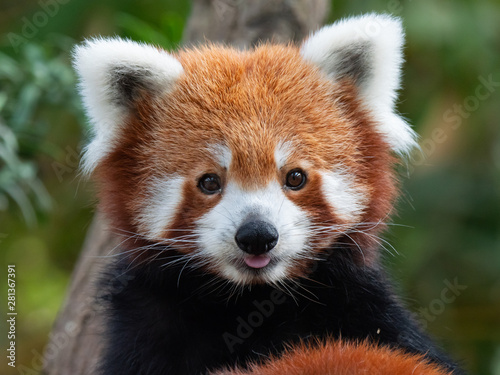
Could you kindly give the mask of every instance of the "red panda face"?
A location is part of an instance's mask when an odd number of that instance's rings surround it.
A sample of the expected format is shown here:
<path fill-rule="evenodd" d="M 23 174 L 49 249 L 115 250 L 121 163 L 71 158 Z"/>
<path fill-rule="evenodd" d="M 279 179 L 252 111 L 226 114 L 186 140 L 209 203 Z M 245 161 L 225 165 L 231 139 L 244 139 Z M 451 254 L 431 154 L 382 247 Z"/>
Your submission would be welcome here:
<path fill-rule="evenodd" d="M 81 89 L 87 109 L 95 127 L 95 137 L 87 148 L 83 166 L 89 172 L 94 170 L 100 185 L 100 203 L 116 228 L 150 243 L 162 245 L 185 256 L 195 266 L 238 284 L 277 283 L 285 279 L 307 276 L 316 261 L 323 259 L 338 246 L 350 246 L 359 262 L 372 262 L 376 255 L 375 246 L 377 235 L 391 209 L 395 190 L 391 170 L 394 161 L 390 150 L 403 151 L 413 144 L 412 130 L 393 112 L 394 91 L 398 86 L 401 40 L 401 30 L 398 22 L 386 16 L 367 16 L 323 28 L 300 47 L 263 45 L 252 51 L 240 51 L 214 46 L 182 51 L 174 55 L 146 46 L 120 40 L 93 40 L 76 50 L 75 64 L 82 80 Z M 373 22 L 380 26 L 380 35 L 373 36 L 363 31 Z"/>

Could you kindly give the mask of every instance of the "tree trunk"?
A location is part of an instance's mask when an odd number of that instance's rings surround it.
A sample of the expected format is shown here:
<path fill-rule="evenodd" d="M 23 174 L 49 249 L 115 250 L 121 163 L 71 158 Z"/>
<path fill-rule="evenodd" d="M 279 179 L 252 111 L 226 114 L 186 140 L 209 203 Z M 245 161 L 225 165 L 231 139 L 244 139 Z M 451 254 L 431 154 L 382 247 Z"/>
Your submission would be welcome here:
<path fill-rule="evenodd" d="M 111 258 L 109 256 L 120 242 L 107 228 L 105 219 L 98 213 L 94 218 L 80 256 L 73 273 L 65 302 L 56 320 L 45 351 L 43 373 L 49 375 L 73 375 L 94 374 L 103 346 L 100 334 L 103 323 L 102 311 L 96 301 L 99 294 L 95 284 L 97 278 Z M 192 11 L 184 35 L 184 44 L 197 44 L 211 41 L 234 45 L 239 48 L 245 48 L 267 40 L 281 43 L 290 41 L 298 42 L 323 23 L 329 11 L 329 0 L 193 0 Z"/>
<path fill-rule="evenodd" d="M 325 0 L 254 0 L 250 1 L 240 0 L 201 0 L 193 2 L 192 13 L 187 25 L 184 35 L 184 42 L 190 44 L 196 44 L 208 41 L 225 43 L 241 48 L 252 46 L 261 41 L 269 40 L 279 43 L 296 42 L 300 41 L 312 31 L 321 26 L 329 12 L 329 3 Z"/>

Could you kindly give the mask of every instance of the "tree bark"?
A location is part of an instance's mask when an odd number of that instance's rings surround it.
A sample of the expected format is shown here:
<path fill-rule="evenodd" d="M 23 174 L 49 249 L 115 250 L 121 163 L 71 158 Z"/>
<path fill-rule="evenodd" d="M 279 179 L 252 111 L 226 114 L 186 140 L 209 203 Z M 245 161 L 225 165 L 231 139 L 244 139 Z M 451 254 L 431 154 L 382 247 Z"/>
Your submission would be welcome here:
<path fill-rule="evenodd" d="M 99 291 L 96 287 L 96 280 L 111 258 L 120 240 L 107 229 L 106 221 L 101 214 L 97 213 L 89 230 L 82 251 L 74 269 L 65 301 L 54 324 L 44 355 L 43 373 L 49 375 L 86 375 L 95 373 L 103 345 L 100 333 L 104 322 L 98 299 Z M 329 12 L 329 0 L 193 0 L 192 11 L 185 30 L 183 41 L 187 45 L 203 43 L 210 41 L 233 45 L 239 48 L 246 48 L 267 40 L 279 43 L 300 41 L 323 23 Z"/>
<path fill-rule="evenodd" d="M 196 44 L 208 41 L 229 44 L 239 48 L 243 48 L 255 45 L 261 41 L 269 40 L 278 43 L 299 42 L 311 32 L 321 26 L 329 12 L 329 3 L 325 0 L 254 0 L 250 1 L 240 0 L 201 0 L 193 2 L 192 13 L 187 25 L 184 35 L 184 42 L 188 44 Z"/>

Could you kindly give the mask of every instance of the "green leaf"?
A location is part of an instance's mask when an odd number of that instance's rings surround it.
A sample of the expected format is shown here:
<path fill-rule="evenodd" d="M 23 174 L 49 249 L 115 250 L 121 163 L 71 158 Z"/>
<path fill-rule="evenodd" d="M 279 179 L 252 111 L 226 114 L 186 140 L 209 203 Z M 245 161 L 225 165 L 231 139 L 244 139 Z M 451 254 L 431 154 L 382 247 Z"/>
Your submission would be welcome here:
<path fill-rule="evenodd" d="M 38 101 L 41 95 L 40 89 L 36 85 L 32 83 L 28 83 L 22 87 L 19 95 L 17 104 L 11 122 L 12 128 L 16 129 L 20 129 L 24 127 L 27 127 L 38 103 Z"/>
<path fill-rule="evenodd" d="M 27 196 L 24 191 L 16 186 L 12 185 L 13 186 L 8 186 L 4 188 L 6 193 L 16 202 L 18 206 L 21 210 L 23 216 L 28 226 L 33 227 L 36 223 L 36 217 L 34 209 Z"/>

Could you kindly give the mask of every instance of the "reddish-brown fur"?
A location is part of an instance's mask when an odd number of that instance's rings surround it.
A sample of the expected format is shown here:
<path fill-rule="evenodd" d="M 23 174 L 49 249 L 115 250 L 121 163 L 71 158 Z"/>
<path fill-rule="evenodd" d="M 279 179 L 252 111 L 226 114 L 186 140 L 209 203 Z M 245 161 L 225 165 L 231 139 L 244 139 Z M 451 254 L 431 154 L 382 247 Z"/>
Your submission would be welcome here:
<path fill-rule="evenodd" d="M 171 92 L 163 98 L 151 98 L 145 93 L 137 103 L 117 143 L 117 147 L 97 167 L 98 179 L 101 183 L 100 196 L 101 205 L 118 229 L 138 233 L 137 211 L 144 205 L 147 183 L 152 177 L 164 178 L 174 173 L 187 177 L 183 190 L 182 204 L 170 228 L 165 228 L 164 237 L 171 237 L 191 233 L 194 221 L 214 207 L 220 199 L 219 195 L 205 196 L 196 187 L 197 179 L 205 173 L 218 173 L 223 182 L 234 181 L 247 190 L 257 189 L 276 179 L 283 186 L 286 172 L 305 160 L 311 165 L 308 183 L 303 190 L 286 192 L 291 200 L 312 215 L 316 224 L 344 224 L 326 202 L 316 170 L 348 169 L 356 183 L 369 197 L 368 205 L 359 222 L 368 224 L 360 228 L 367 233 L 354 233 L 341 241 L 355 241 L 366 251 L 358 256 L 360 261 L 371 262 L 377 257 L 373 235 L 378 233 L 391 210 L 395 192 L 395 184 L 392 177 L 393 158 L 386 143 L 375 129 L 374 121 L 358 100 L 356 89 L 351 82 L 332 83 L 315 67 L 303 60 L 296 46 L 277 46 L 265 44 L 252 51 L 239 51 L 225 47 L 211 46 L 181 51 L 175 56 L 182 64 L 184 72 Z M 232 150 L 232 163 L 228 171 L 221 168 L 205 146 L 223 144 Z M 281 142 L 289 142 L 294 146 L 286 170 L 278 171 L 274 158 L 275 146 Z M 340 233 L 334 231 L 314 240 L 318 243 L 339 238 Z M 307 264 L 299 265 L 293 274 L 300 275 L 307 272 Z M 179 251 L 188 252 L 193 248 L 180 246 Z M 130 247 L 139 245 L 135 242 Z"/>
<path fill-rule="evenodd" d="M 423 355 L 415 355 L 406 353 L 398 349 L 392 349 L 382 346 L 376 346 L 368 342 L 354 343 L 342 341 L 330 341 L 314 346 L 302 345 L 289 350 L 278 358 L 273 358 L 261 365 L 255 364 L 248 371 L 242 370 L 227 370 L 213 373 L 212 375 L 363 375 L 367 374 L 372 375 L 449 375 L 453 373 L 435 364 L 428 362 Z"/>

